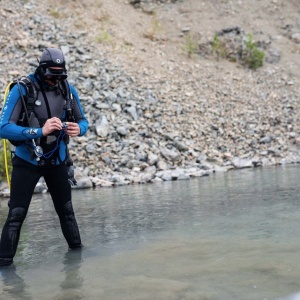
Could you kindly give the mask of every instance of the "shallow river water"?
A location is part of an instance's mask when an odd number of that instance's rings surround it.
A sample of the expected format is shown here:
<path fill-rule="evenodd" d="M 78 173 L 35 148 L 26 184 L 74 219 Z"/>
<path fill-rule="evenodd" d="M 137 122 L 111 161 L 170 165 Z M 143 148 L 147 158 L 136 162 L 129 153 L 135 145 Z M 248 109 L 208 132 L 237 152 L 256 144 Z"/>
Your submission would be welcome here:
<path fill-rule="evenodd" d="M 30 210 L 23 226 L 18 250 L 13 266 L 0 269 L 0 299 L 58 299 L 62 300 L 71 299 L 120 299 L 124 300 L 145 299 L 246 300 L 281 299 L 300 291 L 300 166 L 289 166 L 233 171 L 185 181 L 179 181 L 92 190 L 73 190 L 73 202 L 84 245 L 83 250 L 69 252 L 48 194 L 34 195 Z M 7 212 L 7 200 L 1 199 L 0 204 L 0 225 L 2 228 Z"/>

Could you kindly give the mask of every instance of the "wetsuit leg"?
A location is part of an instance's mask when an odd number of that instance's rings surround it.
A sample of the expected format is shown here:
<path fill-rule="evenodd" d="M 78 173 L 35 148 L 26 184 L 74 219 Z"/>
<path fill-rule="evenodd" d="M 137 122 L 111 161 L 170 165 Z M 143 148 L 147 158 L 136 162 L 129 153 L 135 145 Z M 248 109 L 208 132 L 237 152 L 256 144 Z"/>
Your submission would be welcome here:
<path fill-rule="evenodd" d="M 65 238 L 70 248 L 76 248 L 81 246 L 81 240 L 78 226 L 73 209 L 71 197 L 71 187 L 68 181 L 67 167 L 65 165 L 61 165 L 44 170 L 44 178 L 47 185 L 53 201 L 55 209 L 58 215 L 60 222 L 62 231 Z"/>
<path fill-rule="evenodd" d="M 9 211 L 7 219 L 2 230 L 0 245 L 0 265 L 8 265 L 12 263 L 16 252 L 19 240 L 21 228 L 26 216 L 31 200 L 34 189 L 40 177 L 37 167 L 33 166 L 17 157 L 13 158 L 13 167 L 11 181 L 11 189 Z"/>

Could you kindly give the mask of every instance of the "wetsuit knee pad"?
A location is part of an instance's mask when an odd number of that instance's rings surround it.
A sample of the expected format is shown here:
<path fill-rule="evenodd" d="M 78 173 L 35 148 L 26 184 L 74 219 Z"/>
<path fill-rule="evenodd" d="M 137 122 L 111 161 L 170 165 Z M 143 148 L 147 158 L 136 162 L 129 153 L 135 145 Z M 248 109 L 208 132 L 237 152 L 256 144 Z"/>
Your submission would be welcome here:
<path fill-rule="evenodd" d="M 22 207 L 17 207 L 10 210 L 7 220 L 2 232 L 0 250 L 0 265 L 8 265 L 13 262 L 13 258 L 16 252 L 22 225 L 27 213 L 26 209 Z"/>
<path fill-rule="evenodd" d="M 74 221 L 75 219 L 74 212 L 73 208 L 72 203 L 73 202 L 69 201 L 66 203 L 65 204 L 62 209 L 62 217 L 67 221 Z"/>
<path fill-rule="evenodd" d="M 12 225 L 17 227 L 21 226 L 24 220 L 25 220 L 26 214 L 27 213 L 25 208 L 21 207 L 17 207 L 13 209 L 12 209 L 10 213 L 9 222 Z"/>

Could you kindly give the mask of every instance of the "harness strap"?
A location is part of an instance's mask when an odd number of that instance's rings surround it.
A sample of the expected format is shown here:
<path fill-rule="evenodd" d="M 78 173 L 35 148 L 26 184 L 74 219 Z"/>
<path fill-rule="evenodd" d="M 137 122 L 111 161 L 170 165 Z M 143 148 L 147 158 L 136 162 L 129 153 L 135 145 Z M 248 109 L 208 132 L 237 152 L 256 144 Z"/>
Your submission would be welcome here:
<path fill-rule="evenodd" d="M 49 104 L 48 99 L 47 97 L 44 89 L 41 82 L 39 82 L 41 81 L 37 79 L 40 87 L 40 89 L 43 95 L 45 102 L 47 110 L 48 118 L 51 118 L 51 113 Z"/>
<path fill-rule="evenodd" d="M 20 78 L 19 83 L 23 84 L 25 86 L 26 90 L 26 101 L 24 109 L 26 109 L 29 117 L 34 110 L 34 105 L 35 101 L 37 98 L 37 89 L 34 83 L 27 77 L 21 77 L 21 80 Z M 29 126 L 31 125 L 29 124 L 28 124 Z M 28 119 L 27 121 L 29 121 Z"/>

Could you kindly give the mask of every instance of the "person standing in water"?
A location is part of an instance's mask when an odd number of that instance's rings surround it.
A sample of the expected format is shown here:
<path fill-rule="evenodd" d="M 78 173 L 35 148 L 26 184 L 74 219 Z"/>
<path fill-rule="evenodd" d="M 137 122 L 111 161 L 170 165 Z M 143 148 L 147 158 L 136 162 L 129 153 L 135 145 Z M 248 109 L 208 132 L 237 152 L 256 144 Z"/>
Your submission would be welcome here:
<path fill-rule="evenodd" d="M 39 64 L 34 73 L 30 74 L 24 79 L 16 82 L 9 94 L 4 105 L 0 119 L 0 137 L 10 140 L 16 147 L 12 160 L 11 186 L 8 216 L 2 230 L 0 245 L 0 266 L 12 264 L 18 245 L 21 228 L 27 214 L 35 187 L 41 177 L 44 177 L 58 216 L 63 234 L 70 249 L 82 247 L 79 230 L 72 205 L 71 184 L 76 183 L 70 172 L 70 159 L 67 146 L 69 138 L 84 135 L 88 129 L 88 123 L 85 117 L 76 89 L 67 80 L 67 73 L 64 55 L 59 48 L 46 48 L 40 57 Z"/>

